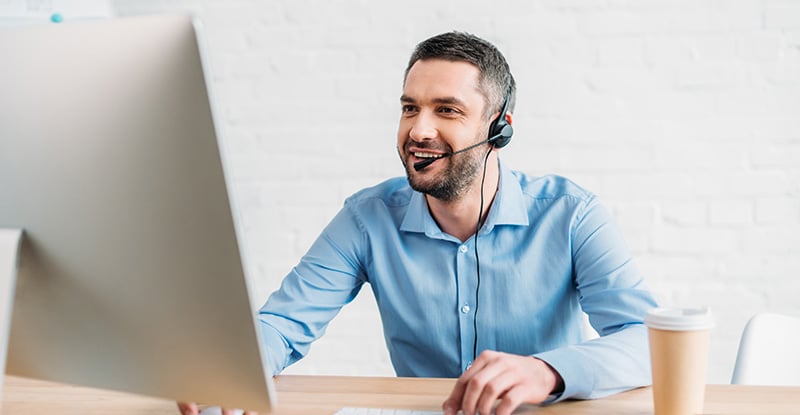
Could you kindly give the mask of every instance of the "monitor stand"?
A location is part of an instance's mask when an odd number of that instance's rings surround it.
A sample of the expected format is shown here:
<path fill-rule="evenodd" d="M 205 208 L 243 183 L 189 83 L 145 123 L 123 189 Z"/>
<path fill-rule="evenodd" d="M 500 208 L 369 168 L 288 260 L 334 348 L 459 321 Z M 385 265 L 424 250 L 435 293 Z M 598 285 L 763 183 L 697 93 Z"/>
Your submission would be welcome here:
<path fill-rule="evenodd" d="M 6 357 L 8 344 L 13 306 L 19 254 L 23 233 L 21 229 L 14 229 L 0 228 L 0 402 L 2 402 L 3 383 L 5 372 Z"/>

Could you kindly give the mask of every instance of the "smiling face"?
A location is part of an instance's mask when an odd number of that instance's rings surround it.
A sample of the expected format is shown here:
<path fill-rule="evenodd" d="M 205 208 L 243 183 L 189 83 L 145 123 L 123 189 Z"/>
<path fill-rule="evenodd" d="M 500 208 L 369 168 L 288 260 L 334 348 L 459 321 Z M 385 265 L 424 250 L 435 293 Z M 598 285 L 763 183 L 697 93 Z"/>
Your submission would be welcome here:
<path fill-rule="evenodd" d="M 458 199 L 478 177 L 490 144 L 480 146 L 468 151 L 445 158 L 441 156 L 480 142 L 487 138 L 490 121 L 486 116 L 486 98 L 481 89 L 479 81 L 480 73 L 477 67 L 467 62 L 436 59 L 418 60 L 408 72 L 401 100 L 402 112 L 398 130 L 398 151 L 405 168 L 411 188 L 444 201 L 452 201 Z M 435 157 L 434 162 L 419 171 L 413 168 L 414 163 Z"/>

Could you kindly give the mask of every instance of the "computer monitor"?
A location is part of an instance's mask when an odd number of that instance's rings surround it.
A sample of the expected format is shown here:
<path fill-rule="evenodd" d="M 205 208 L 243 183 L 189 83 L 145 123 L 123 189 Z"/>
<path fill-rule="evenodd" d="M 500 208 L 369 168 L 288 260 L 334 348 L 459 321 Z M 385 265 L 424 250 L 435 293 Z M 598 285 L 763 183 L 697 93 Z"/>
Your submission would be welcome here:
<path fill-rule="evenodd" d="M 224 160 L 218 144 L 194 20 L 179 16 L 157 16 L 0 29 L 0 228 L 23 230 L 8 348 L 8 374 L 268 412 L 274 400 L 271 378 L 261 358 L 254 310 L 250 305 L 246 279 L 225 178 Z"/>

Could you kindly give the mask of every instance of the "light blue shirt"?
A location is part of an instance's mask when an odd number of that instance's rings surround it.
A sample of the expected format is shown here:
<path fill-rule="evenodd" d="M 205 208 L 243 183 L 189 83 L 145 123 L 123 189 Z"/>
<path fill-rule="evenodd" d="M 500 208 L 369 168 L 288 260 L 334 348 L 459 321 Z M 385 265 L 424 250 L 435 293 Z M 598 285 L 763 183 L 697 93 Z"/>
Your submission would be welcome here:
<path fill-rule="evenodd" d="M 559 176 L 532 177 L 509 170 L 501 163 L 499 190 L 478 236 L 478 257 L 481 275 L 477 313 L 478 354 L 485 349 L 538 357 L 560 372 L 566 388 L 556 399 L 599 397 L 651 383 L 647 338 L 643 320 L 645 312 L 656 305 L 610 215 L 593 194 Z M 307 354 L 311 343 L 323 334 L 329 322 L 345 304 L 351 302 L 365 283 L 370 285 L 377 302 L 391 359 L 398 376 L 457 377 L 472 363 L 477 282 L 475 237 L 464 242 L 443 232 L 431 216 L 424 195 L 411 189 L 406 178 L 394 178 L 352 195 L 258 314 L 271 370 L 276 374 Z M 581 309 L 587 313 L 600 338 L 583 342 Z"/>

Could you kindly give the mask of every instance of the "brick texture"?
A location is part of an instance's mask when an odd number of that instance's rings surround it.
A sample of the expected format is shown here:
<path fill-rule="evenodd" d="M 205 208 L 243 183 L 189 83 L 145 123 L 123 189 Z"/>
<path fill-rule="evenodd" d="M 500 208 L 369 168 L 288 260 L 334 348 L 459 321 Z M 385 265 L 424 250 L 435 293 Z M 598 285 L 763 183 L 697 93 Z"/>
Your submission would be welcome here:
<path fill-rule="evenodd" d="M 118 15 L 189 11 L 204 20 L 212 75 L 232 180 L 233 196 L 242 225 L 255 307 L 275 288 L 350 193 L 402 172 L 394 150 L 403 69 L 414 44 L 430 35 L 455 29 L 472 32 L 495 42 L 507 56 L 519 85 L 514 138 L 502 157 L 515 168 L 537 175 L 551 173 L 566 175 L 597 193 L 613 211 L 651 288 L 664 305 L 709 305 L 715 314 L 709 382 L 729 382 L 741 332 L 749 316 L 764 310 L 800 315 L 800 47 L 800 3 L 787 0 L 542 0 L 489 3 L 451 0 L 397 2 L 281 0 L 174 1 L 117 0 L 112 3 Z M 366 288 L 355 302 L 343 310 L 305 360 L 290 369 L 289 373 L 392 375 L 373 298 Z"/>

